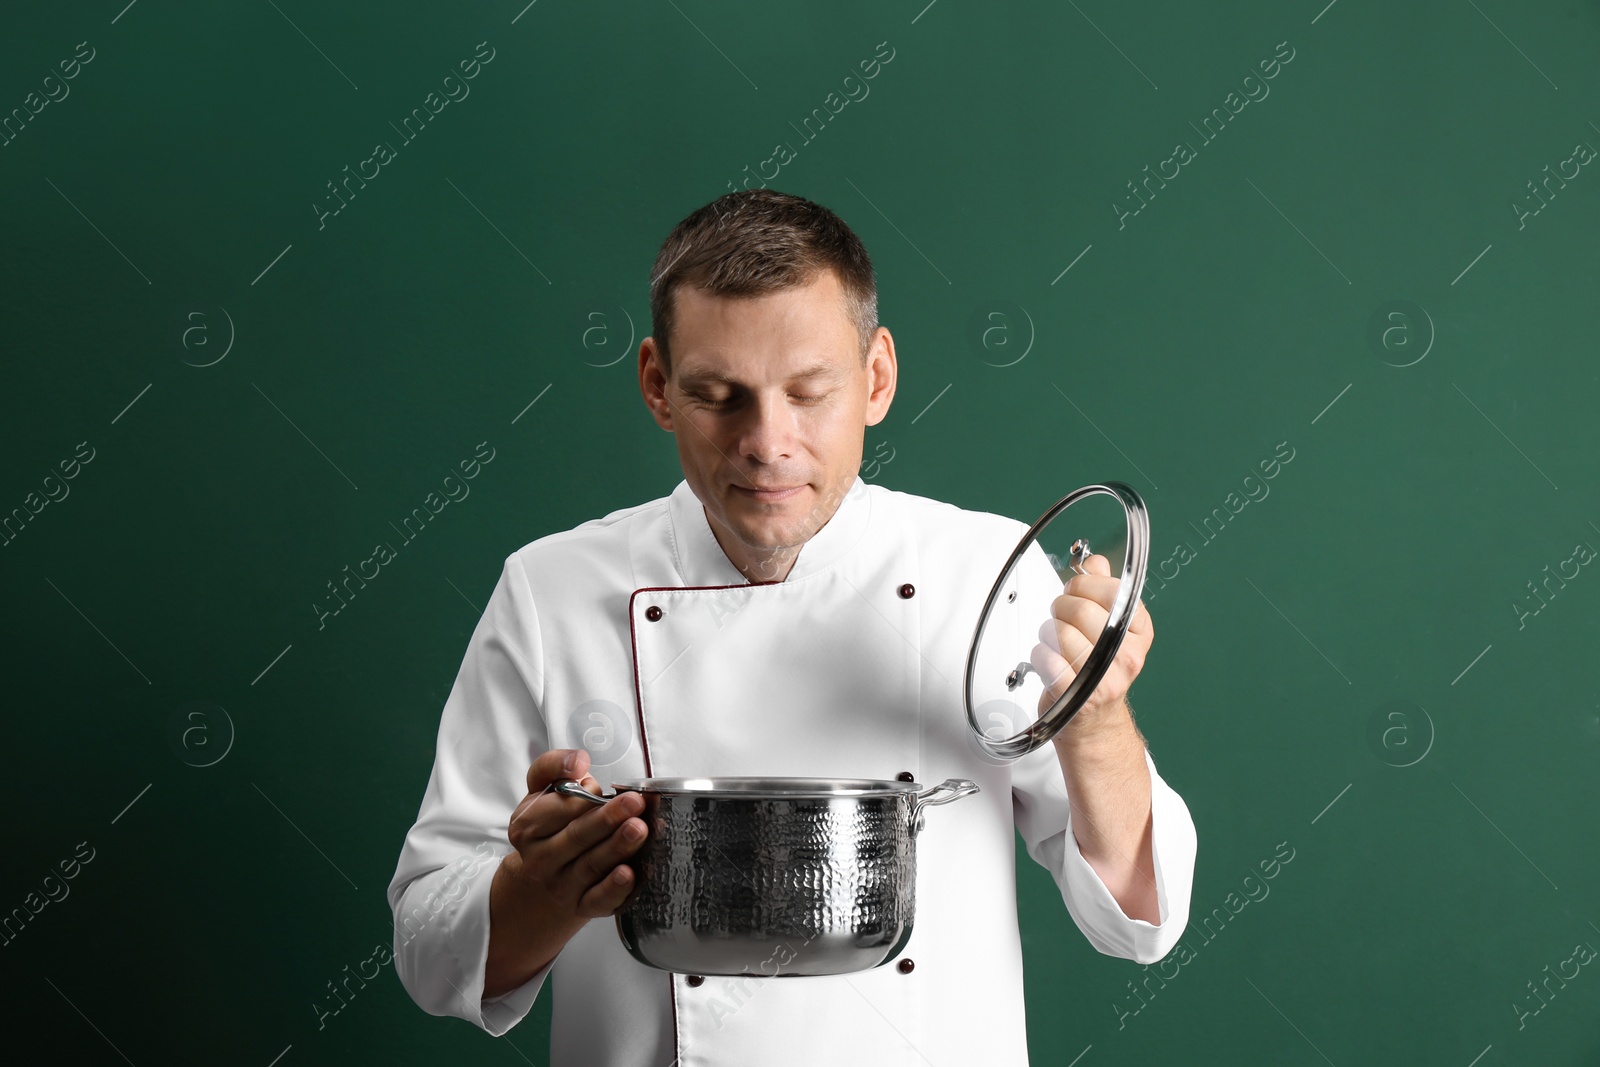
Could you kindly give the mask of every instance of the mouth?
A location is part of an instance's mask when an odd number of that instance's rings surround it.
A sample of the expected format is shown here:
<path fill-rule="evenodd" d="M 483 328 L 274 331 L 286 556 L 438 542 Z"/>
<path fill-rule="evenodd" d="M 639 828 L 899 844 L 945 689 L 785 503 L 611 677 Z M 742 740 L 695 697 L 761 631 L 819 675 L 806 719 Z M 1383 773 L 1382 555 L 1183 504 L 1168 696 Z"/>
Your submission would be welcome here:
<path fill-rule="evenodd" d="M 804 489 L 805 485 L 800 485 L 788 487 L 776 486 L 764 487 L 760 486 L 752 487 L 735 484 L 731 484 L 732 488 L 744 497 L 759 502 L 780 502 L 796 495 Z"/>

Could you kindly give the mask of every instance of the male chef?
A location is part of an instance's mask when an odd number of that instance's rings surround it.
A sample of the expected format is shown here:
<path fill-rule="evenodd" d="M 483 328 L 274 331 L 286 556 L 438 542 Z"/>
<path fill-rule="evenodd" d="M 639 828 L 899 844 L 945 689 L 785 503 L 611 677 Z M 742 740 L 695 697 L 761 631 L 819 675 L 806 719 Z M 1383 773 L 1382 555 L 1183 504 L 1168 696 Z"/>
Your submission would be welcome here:
<path fill-rule="evenodd" d="M 1076 926 L 1098 952 L 1150 964 L 1174 947 L 1187 923 L 1196 844 L 1188 807 L 1158 773 L 1125 698 L 1153 640 L 1153 622 L 1141 603 L 1113 666 L 1085 706 L 1051 742 L 1011 763 L 986 756 L 966 722 L 960 681 L 979 609 L 1027 524 L 863 481 L 864 430 L 886 418 L 898 380 L 894 338 L 877 321 L 874 269 L 860 240 L 834 212 L 799 197 L 761 188 L 728 194 L 684 218 L 661 246 L 651 281 L 652 334 L 638 349 L 639 385 L 652 418 L 674 438 L 684 477 L 669 494 L 540 538 L 508 555 L 443 709 L 432 773 L 389 889 L 398 976 L 424 1011 L 463 1018 L 498 1037 L 518 1023 L 552 980 L 552 1067 L 871 1063 L 1023 1067 L 1028 1057 L 1015 879 L 1015 834 L 1055 881 Z M 931 813 L 918 839 L 915 927 L 900 957 L 867 971 L 835 976 L 707 977 L 651 969 L 628 955 L 611 918 L 635 885 L 630 858 L 648 835 L 639 794 L 623 790 L 601 807 L 551 790 L 568 778 L 599 794 L 614 782 L 648 776 L 809 776 L 976 782 L 981 791 Z M 1018 731 L 1063 691 L 1104 626 L 1118 586 L 1103 556 L 1065 583 L 1034 545 L 992 624 L 1032 633 L 1037 698 L 1000 717 L 999 737 Z M 999 681 L 974 696 L 987 709 L 1011 707 Z M 1060 488 L 1064 472 L 1041 465 L 1042 492 Z M 1055 947 L 1064 967 L 1080 949 L 1070 941 Z"/>

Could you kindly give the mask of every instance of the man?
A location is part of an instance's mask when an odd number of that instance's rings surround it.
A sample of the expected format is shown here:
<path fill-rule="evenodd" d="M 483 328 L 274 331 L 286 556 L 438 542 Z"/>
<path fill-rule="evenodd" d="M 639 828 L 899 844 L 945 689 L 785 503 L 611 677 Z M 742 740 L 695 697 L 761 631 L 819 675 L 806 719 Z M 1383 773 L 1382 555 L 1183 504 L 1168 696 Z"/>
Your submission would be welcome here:
<path fill-rule="evenodd" d="M 834 213 L 802 198 L 763 189 L 728 194 L 684 219 L 661 248 L 651 286 L 652 334 L 639 347 L 639 381 L 649 412 L 675 439 L 685 479 L 668 495 L 539 539 L 509 555 L 444 708 L 432 776 L 390 887 L 399 977 L 419 1006 L 503 1034 L 526 1015 L 546 978 L 554 975 L 551 1064 L 962 1063 L 1027 1064 L 1013 834 L 1056 879 L 1073 920 L 1098 951 L 1149 964 L 1174 947 L 1187 921 L 1196 846 L 1186 804 L 1158 775 L 1124 697 L 1154 637 L 1142 604 L 1111 672 L 1055 741 L 1010 764 L 984 756 L 964 719 L 960 683 L 976 614 L 1025 523 L 867 484 L 859 477 L 865 429 L 886 417 L 898 374 L 892 335 L 878 324 L 872 264 L 858 239 Z M 629 957 L 610 918 L 634 886 L 628 860 L 647 836 L 638 794 L 623 792 L 600 807 L 551 791 L 552 782 L 575 778 L 592 791 L 631 777 L 728 774 L 974 780 L 981 792 L 938 810 L 918 837 L 917 916 L 909 944 L 891 964 L 845 976 L 709 979 L 654 970 Z M 1043 679 L 1040 708 L 1062 692 L 1103 626 L 1118 586 L 1102 556 L 1065 586 L 1035 545 L 1019 570 L 1016 619 L 1049 621 L 1031 660 Z"/>

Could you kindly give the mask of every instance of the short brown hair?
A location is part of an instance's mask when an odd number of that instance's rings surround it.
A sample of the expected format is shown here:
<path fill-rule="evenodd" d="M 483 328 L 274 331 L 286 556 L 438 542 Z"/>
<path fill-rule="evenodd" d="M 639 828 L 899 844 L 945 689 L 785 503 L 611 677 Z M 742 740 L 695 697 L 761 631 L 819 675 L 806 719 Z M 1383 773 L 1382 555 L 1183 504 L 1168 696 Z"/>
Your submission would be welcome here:
<path fill-rule="evenodd" d="M 834 212 L 805 198 L 765 188 L 731 192 L 700 208 L 679 222 L 664 242 L 655 261 L 650 286 L 652 329 L 664 375 L 671 376 L 668 339 L 674 318 L 674 295 L 681 287 L 691 287 L 717 297 L 755 296 L 811 283 L 822 269 L 833 270 L 845 291 L 847 312 L 857 325 L 863 366 L 878 322 L 875 278 L 870 258 L 862 242 Z"/>

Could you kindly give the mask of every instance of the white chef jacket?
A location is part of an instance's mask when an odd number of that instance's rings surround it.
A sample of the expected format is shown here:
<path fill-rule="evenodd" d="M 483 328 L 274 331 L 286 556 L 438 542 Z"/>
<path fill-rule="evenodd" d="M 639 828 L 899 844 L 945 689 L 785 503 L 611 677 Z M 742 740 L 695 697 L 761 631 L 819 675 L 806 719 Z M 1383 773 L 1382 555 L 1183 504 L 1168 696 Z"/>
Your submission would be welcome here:
<path fill-rule="evenodd" d="M 428 1013 L 461 1017 L 498 1037 L 524 1018 L 547 979 L 553 977 L 552 1067 L 870 1063 L 876 1066 L 941 1064 L 1023 1067 L 1028 1063 L 1013 834 L 1053 877 L 1077 927 L 1099 952 L 1150 964 L 1174 948 L 1188 920 L 1197 838 L 1187 805 L 1158 773 L 1148 751 L 1159 925 L 1127 917 L 1078 848 L 1060 764 L 1051 744 L 1011 763 L 988 757 L 974 744 L 960 690 L 970 642 L 984 599 L 1027 524 L 867 483 L 858 477 L 829 521 L 805 544 L 783 582 L 750 584 L 724 554 L 687 480 L 668 495 L 533 541 L 508 556 L 443 709 L 431 777 L 387 894 L 396 921 L 395 968 L 409 994 Z M 770 775 L 892 779 L 907 771 L 921 784 L 971 778 L 981 792 L 929 810 L 917 841 L 915 925 L 901 955 L 886 965 L 848 975 L 690 979 L 645 966 L 627 954 L 611 917 L 590 921 L 545 969 L 505 995 L 483 999 L 491 882 L 531 761 L 548 748 L 588 747 L 600 783 L 655 776 Z M 1036 544 L 1015 571 L 1015 603 L 999 598 L 973 701 L 992 736 L 1010 736 L 1035 717 L 1038 682 L 1007 695 L 1002 679 L 1036 642 L 1062 582 Z"/>

